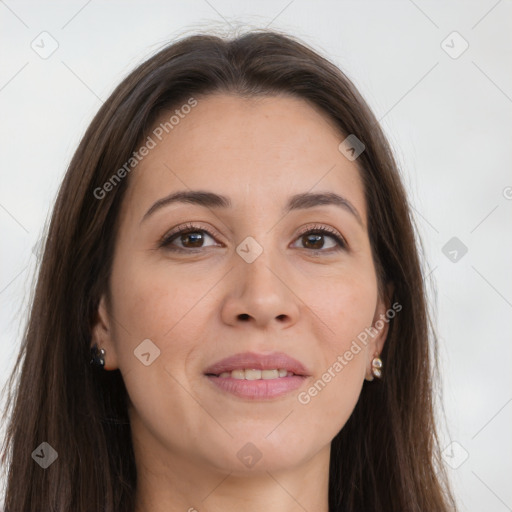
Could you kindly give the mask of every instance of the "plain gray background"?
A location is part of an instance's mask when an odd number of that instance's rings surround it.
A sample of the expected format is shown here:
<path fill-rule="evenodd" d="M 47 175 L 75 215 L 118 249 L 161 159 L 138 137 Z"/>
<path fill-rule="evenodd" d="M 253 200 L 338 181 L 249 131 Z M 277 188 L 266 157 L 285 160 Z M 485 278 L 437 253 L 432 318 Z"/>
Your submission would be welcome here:
<path fill-rule="evenodd" d="M 443 397 L 447 421 L 441 432 L 444 453 L 461 511 L 512 511 L 512 338 L 509 327 L 512 316 L 511 227 L 512 198 L 511 147 L 512 137 L 512 76 L 509 59 L 512 52 L 512 6 L 510 0 L 468 2 L 398 1 L 244 1 L 210 0 L 131 2 L 91 0 L 44 3 L 0 1 L 0 39 L 3 52 L 0 70 L 1 148 L 0 206 L 1 246 L 0 285 L 0 385 L 4 385 L 17 353 L 35 268 L 37 243 L 69 160 L 96 110 L 129 71 L 173 38 L 202 30 L 233 33 L 234 28 L 268 27 L 286 31 L 309 43 L 343 69 L 369 102 L 394 148 L 414 210 L 424 249 L 425 276 L 439 334 Z"/>

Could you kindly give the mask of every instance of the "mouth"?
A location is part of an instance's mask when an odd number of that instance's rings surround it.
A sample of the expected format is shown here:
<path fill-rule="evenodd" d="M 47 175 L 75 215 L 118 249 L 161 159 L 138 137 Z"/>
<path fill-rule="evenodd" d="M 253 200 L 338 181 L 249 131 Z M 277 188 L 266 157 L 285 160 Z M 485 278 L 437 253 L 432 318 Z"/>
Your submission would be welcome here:
<path fill-rule="evenodd" d="M 247 368 L 245 369 L 235 369 L 230 371 L 226 371 L 219 374 L 205 374 L 208 376 L 222 378 L 232 378 L 238 380 L 269 380 L 286 377 L 290 377 L 296 375 L 296 374 L 286 369 L 263 369 L 263 370 L 251 368 Z"/>
<path fill-rule="evenodd" d="M 299 388 L 309 376 L 309 372 L 302 363 L 284 353 L 260 354 L 246 352 L 229 357 L 217 362 L 205 370 L 204 374 L 217 389 L 242 398 L 257 400 L 265 400 L 281 396 Z"/>

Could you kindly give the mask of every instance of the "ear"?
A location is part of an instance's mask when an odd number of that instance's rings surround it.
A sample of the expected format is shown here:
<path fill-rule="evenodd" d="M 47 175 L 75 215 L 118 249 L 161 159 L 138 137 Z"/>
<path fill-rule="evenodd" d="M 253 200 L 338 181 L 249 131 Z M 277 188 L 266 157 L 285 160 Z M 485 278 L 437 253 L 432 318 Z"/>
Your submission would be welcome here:
<path fill-rule="evenodd" d="M 105 350 L 105 370 L 113 370 L 118 368 L 118 364 L 115 347 L 113 340 L 113 321 L 109 312 L 105 295 L 102 295 L 99 303 L 95 321 L 92 327 L 91 349 L 96 343 L 101 350 L 101 348 Z"/>
<path fill-rule="evenodd" d="M 376 357 L 380 357 L 386 340 L 389 328 L 390 316 L 386 314 L 391 308 L 391 302 L 394 291 L 394 287 L 392 283 L 388 283 L 385 287 L 384 292 L 379 296 L 372 324 L 372 332 L 374 335 L 369 337 L 369 342 L 367 344 L 366 380 L 373 380 L 371 362 Z M 382 365 L 385 366 L 385 361 Z"/>

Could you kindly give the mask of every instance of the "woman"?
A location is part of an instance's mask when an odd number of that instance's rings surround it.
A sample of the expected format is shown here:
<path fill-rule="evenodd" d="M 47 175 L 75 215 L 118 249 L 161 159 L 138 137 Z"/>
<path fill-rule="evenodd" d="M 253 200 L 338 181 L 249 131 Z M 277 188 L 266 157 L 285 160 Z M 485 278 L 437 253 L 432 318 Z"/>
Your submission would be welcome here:
<path fill-rule="evenodd" d="M 455 508 L 439 457 L 432 401 L 431 365 L 436 359 L 410 209 L 393 156 L 377 121 L 351 82 L 339 69 L 301 42 L 275 32 L 255 31 L 229 41 L 210 35 L 191 36 L 168 46 L 133 71 L 101 107 L 75 153 L 60 190 L 51 221 L 30 316 L 18 362 L 19 382 L 10 376 L 12 411 L 2 458 L 9 468 L 5 512 L 45 510 L 158 512 L 172 510 L 387 511 L 447 511 Z"/>

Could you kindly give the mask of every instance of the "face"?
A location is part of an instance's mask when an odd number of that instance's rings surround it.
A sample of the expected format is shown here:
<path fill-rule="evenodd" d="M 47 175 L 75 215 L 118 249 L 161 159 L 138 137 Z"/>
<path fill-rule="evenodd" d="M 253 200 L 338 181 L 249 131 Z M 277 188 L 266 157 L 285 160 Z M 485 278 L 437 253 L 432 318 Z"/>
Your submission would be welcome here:
<path fill-rule="evenodd" d="M 325 116 L 303 100 L 283 96 L 249 99 L 217 94 L 204 98 L 163 137 L 129 176 L 129 185 L 121 209 L 110 286 L 111 302 L 102 298 L 92 340 L 106 349 L 106 369 L 120 368 L 130 399 L 130 416 L 135 443 L 155 456 L 235 472 L 274 470 L 296 466 L 329 449 L 331 440 L 346 423 L 358 399 L 365 377 L 371 377 L 371 359 L 382 349 L 388 325 L 362 342 L 362 334 L 382 317 L 389 305 L 378 297 L 376 276 L 368 234 L 364 190 L 356 163 L 347 159 L 338 148 L 344 138 Z M 223 196 L 223 200 L 207 194 L 184 201 L 169 201 L 172 194 L 198 192 Z M 335 194 L 344 199 L 334 203 L 303 194 Z M 158 123 L 169 119 L 167 112 Z"/>

